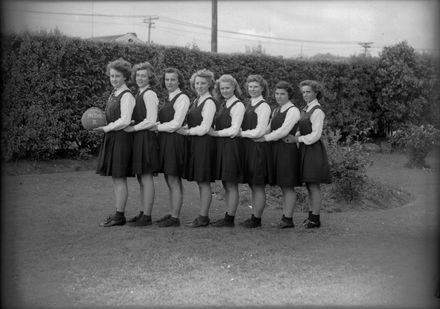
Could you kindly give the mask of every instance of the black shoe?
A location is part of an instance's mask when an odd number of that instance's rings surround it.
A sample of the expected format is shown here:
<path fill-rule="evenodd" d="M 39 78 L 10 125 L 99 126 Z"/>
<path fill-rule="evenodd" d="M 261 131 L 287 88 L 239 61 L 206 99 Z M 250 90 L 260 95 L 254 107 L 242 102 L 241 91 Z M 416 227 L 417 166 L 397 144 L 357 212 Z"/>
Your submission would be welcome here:
<path fill-rule="evenodd" d="M 226 213 L 224 218 L 213 222 L 210 224 L 214 227 L 234 227 L 234 220 L 235 216 L 231 216 L 227 213 Z"/>
<path fill-rule="evenodd" d="M 186 226 L 194 228 L 199 227 L 201 227 L 208 226 L 210 221 L 208 217 L 206 217 L 198 216 L 197 218 L 193 220 L 190 224 L 186 225 Z"/>
<path fill-rule="evenodd" d="M 228 221 L 224 219 L 220 219 L 220 220 L 215 221 L 211 223 L 211 226 L 216 227 L 234 227 L 234 225 L 235 225 L 233 221 Z"/>
<path fill-rule="evenodd" d="M 313 221 L 308 219 L 304 224 L 303 224 L 306 229 L 315 228 L 319 228 L 321 225 L 320 221 Z"/>
<path fill-rule="evenodd" d="M 104 221 L 100 223 L 100 226 L 103 227 L 108 227 L 112 226 L 123 225 L 126 223 L 126 219 L 124 215 L 121 215 L 117 213 L 111 215 Z"/>
<path fill-rule="evenodd" d="M 152 223 L 151 216 L 141 215 L 143 216 L 136 221 L 128 224 L 131 226 L 136 227 L 148 226 L 153 224 Z"/>
<path fill-rule="evenodd" d="M 127 219 L 127 223 L 133 223 L 137 221 L 141 218 L 142 218 L 143 214 L 143 211 L 140 211 L 140 212 L 137 216 L 133 217 L 128 220 Z"/>
<path fill-rule="evenodd" d="M 312 213 L 313 212 L 309 210 L 308 213 L 308 218 L 304 219 L 303 224 L 304 226 L 308 221 L 309 220 L 310 220 Z"/>
<path fill-rule="evenodd" d="M 160 227 L 167 227 L 176 226 L 180 226 L 180 222 L 179 218 L 175 218 L 170 215 L 166 218 L 162 218 L 158 225 Z"/>
<path fill-rule="evenodd" d="M 241 226 L 248 228 L 253 228 L 260 227 L 261 225 L 261 218 L 259 219 L 252 215 L 251 218 L 248 219 L 240 223 Z"/>
<path fill-rule="evenodd" d="M 156 223 L 160 223 L 170 218 L 171 218 L 171 214 L 168 214 L 159 219 L 154 222 Z"/>
<path fill-rule="evenodd" d="M 276 226 L 276 227 L 280 229 L 289 228 L 294 228 L 294 224 L 292 218 L 289 219 L 287 218 L 283 215 L 280 221 Z"/>

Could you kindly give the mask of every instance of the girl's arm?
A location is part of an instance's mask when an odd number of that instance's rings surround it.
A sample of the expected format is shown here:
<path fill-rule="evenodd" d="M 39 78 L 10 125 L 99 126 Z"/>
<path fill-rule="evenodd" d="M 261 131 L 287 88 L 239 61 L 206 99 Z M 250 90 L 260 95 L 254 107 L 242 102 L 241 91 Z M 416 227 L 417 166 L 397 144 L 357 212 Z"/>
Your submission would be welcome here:
<path fill-rule="evenodd" d="M 265 135 L 264 138 L 267 141 L 275 141 L 280 139 L 286 137 L 300 118 L 300 113 L 298 109 L 294 107 L 293 107 L 288 110 L 285 119 L 281 127 Z"/>
<path fill-rule="evenodd" d="M 312 114 L 310 118 L 310 120 L 312 124 L 312 132 L 306 135 L 300 136 L 298 138 L 298 142 L 301 142 L 307 145 L 313 144 L 319 140 L 322 134 L 323 127 L 325 116 L 324 112 L 320 109 L 316 109 Z"/>
<path fill-rule="evenodd" d="M 212 125 L 216 110 L 216 106 L 213 100 L 212 101 L 211 99 L 206 101 L 203 107 L 202 112 L 202 118 L 203 118 L 201 123 L 199 126 L 193 127 L 187 130 L 187 134 L 189 135 L 193 135 L 202 136 L 208 133 Z"/>
<path fill-rule="evenodd" d="M 138 131 L 148 129 L 152 127 L 156 124 L 157 120 L 158 104 L 159 101 L 155 92 L 151 91 L 146 91 L 143 96 L 143 97 L 145 104 L 147 117 L 141 122 L 134 126 L 133 127 L 134 131 Z"/>
<path fill-rule="evenodd" d="M 101 127 L 104 132 L 115 131 L 117 131 L 123 129 L 128 126 L 131 122 L 132 114 L 135 104 L 135 100 L 132 94 L 127 92 L 122 96 L 120 105 L 121 113 L 121 117 L 115 121 L 110 123 L 103 127 Z"/>
<path fill-rule="evenodd" d="M 245 108 L 243 103 L 242 102 L 238 102 L 232 107 L 231 112 L 231 126 L 222 130 L 216 131 L 217 135 L 217 136 L 224 137 L 228 137 L 236 135 L 239 131 L 242 123 L 245 111 Z"/>
<path fill-rule="evenodd" d="M 255 129 L 248 130 L 244 131 L 241 132 L 241 136 L 247 138 L 251 138 L 255 139 L 263 136 L 266 131 L 270 116 L 271 110 L 268 104 L 267 103 L 263 103 L 255 109 L 255 111 L 257 115 L 257 125 Z"/>
<path fill-rule="evenodd" d="M 188 110 L 190 103 L 189 99 L 186 95 L 182 94 L 177 99 L 173 106 L 173 107 L 175 111 L 174 117 L 171 121 L 163 123 L 157 125 L 157 130 L 163 132 L 167 132 L 171 133 L 174 132 L 181 127 L 188 111 Z"/>

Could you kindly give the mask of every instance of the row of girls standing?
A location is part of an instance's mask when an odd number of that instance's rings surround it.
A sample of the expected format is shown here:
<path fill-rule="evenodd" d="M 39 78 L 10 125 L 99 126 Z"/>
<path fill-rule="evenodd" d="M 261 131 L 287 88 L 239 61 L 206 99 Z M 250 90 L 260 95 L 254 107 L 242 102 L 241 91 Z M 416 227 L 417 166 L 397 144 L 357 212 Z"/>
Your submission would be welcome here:
<path fill-rule="evenodd" d="M 320 227 L 319 213 L 321 204 L 320 182 L 330 182 L 327 157 L 320 138 L 324 116 L 316 97 L 320 95 L 319 83 L 311 81 L 304 81 L 300 88 L 308 105 L 302 115 L 290 100 L 294 90 L 287 82 L 281 82 L 276 85 L 275 96 L 279 107 L 272 111 L 265 99 L 269 91 L 267 83 L 260 75 L 250 75 L 246 82 L 246 89 L 251 101 L 245 105 L 241 100 L 241 90 L 236 80 L 230 75 L 223 75 L 216 82 L 210 70 L 198 70 L 190 79 L 191 87 L 198 96 L 191 105 L 188 96 L 181 91 L 184 81 L 181 71 L 173 68 L 166 69 L 161 80 L 169 95 L 162 108 L 157 112 L 158 100 L 151 88 L 155 70 L 147 63 L 134 65 L 133 76 L 140 90 L 134 99 L 127 86 L 130 64 L 121 59 L 108 64 L 107 70 L 114 91 L 110 96 L 106 109 L 108 125 L 94 130 L 105 132 L 98 162 L 97 174 L 112 176 L 116 200 L 116 212 L 102 222 L 102 226 L 122 225 L 126 223 L 124 212 L 127 199 L 127 177 L 137 175 L 141 190 L 141 209 L 138 215 L 128 220 L 132 226 L 146 226 L 152 224 L 151 214 L 154 201 L 154 190 L 153 175 L 158 172 L 163 173 L 169 190 L 169 213 L 156 221 L 160 227 L 179 226 L 183 195 L 182 178 L 197 182 L 200 194 L 200 213 L 188 226 L 195 227 L 208 226 L 210 222 L 209 213 L 212 196 L 210 183 L 220 179 L 225 189 L 225 200 L 227 208 L 224 218 L 210 223 L 216 227 L 233 226 L 239 200 L 238 183 L 247 183 L 251 189 L 253 210 L 252 217 L 240 224 L 245 227 L 252 228 L 260 226 L 265 204 L 265 188 L 267 184 L 280 186 L 283 192 L 283 215 L 277 226 L 281 228 L 293 227 L 293 212 L 296 200 L 295 187 L 305 181 L 309 194 L 310 204 L 309 217 L 303 222 L 306 228 Z"/>

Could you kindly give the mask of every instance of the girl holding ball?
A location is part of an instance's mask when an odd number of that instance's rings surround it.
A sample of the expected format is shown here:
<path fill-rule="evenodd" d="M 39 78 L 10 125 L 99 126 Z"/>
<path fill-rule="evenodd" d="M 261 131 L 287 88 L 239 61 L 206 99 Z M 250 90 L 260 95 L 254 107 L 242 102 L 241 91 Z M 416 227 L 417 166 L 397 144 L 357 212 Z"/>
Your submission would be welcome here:
<path fill-rule="evenodd" d="M 111 176 L 113 181 L 115 200 L 116 212 L 100 223 L 100 226 L 107 227 L 126 224 L 126 219 L 124 213 L 128 196 L 127 177 L 133 176 L 132 169 L 132 151 L 133 135 L 123 130 L 130 124 L 135 103 L 135 99 L 126 83 L 129 80 L 131 72 L 131 64 L 122 58 L 111 62 L 107 66 L 107 71 L 113 90 L 108 100 L 105 110 L 107 125 L 93 129 L 97 132 L 105 132 L 98 157 L 98 164 L 96 172 L 103 176 Z"/>

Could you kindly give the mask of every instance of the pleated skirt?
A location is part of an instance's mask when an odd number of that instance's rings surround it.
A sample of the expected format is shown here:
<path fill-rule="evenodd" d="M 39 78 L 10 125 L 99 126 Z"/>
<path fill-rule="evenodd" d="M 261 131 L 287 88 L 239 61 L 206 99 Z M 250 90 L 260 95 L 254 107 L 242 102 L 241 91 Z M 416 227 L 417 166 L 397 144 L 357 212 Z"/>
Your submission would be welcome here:
<path fill-rule="evenodd" d="M 98 163 L 96 173 L 103 176 L 122 177 L 129 177 L 134 176 L 132 169 L 132 156 L 133 134 L 122 131 L 112 131 L 105 133 L 100 149 L 98 157 Z"/>

